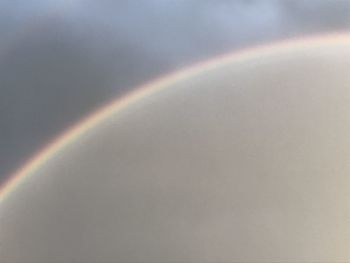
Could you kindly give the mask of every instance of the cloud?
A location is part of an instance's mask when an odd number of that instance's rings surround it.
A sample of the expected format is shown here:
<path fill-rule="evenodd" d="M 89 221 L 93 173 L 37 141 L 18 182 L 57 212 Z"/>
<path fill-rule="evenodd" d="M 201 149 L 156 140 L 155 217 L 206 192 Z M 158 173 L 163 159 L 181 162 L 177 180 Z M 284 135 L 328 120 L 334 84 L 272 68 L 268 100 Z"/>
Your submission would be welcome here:
<path fill-rule="evenodd" d="M 348 28 L 350 23 L 349 17 L 350 5 L 349 1 L 279 1 L 275 0 L 253 1 L 164 0 L 114 1 L 108 0 L 62 1 L 33 0 L 29 1 L 0 1 L 0 32 L 2 39 L 0 45 L 1 117 L 0 157 L 2 161 L 0 173 L 3 177 L 51 139 L 80 118 L 113 98 L 146 81 L 194 62 L 243 47 L 293 36 Z"/>

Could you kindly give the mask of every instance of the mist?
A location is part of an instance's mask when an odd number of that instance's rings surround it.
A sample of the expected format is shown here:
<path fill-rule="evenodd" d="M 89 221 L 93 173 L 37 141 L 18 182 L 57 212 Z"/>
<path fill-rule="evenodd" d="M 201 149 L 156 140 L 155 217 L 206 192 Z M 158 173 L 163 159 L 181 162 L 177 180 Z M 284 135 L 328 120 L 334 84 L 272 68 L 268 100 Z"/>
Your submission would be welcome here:
<path fill-rule="evenodd" d="M 69 1 L 50 1 L 46 0 L 16 1 L 0 2 L 0 93 L 0 181 L 4 180 L 21 165 L 51 140 L 82 118 L 110 101 L 119 97 L 141 84 L 163 75 L 217 55 L 235 51 L 247 47 L 288 38 L 320 33 L 347 30 L 350 24 L 350 2 L 346 1 L 199 1 L 192 0 L 182 1 L 149 0 L 131 1 L 83 0 Z"/>

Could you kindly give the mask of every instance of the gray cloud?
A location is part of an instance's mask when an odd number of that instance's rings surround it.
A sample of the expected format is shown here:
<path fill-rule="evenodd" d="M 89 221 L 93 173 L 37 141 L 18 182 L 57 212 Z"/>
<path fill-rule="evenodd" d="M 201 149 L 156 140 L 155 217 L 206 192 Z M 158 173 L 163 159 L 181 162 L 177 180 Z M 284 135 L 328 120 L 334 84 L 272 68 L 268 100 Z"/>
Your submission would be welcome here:
<path fill-rule="evenodd" d="M 58 134 L 85 115 L 113 98 L 122 94 L 134 86 L 163 74 L 200 60 L 247 46 L 293 36 L 348 28 L 350 5 L 348 1 L 197 1 L 162 1 L 158 0 L 124 1 L 91 0 L 79 1 L 61 1 L 33 0 L 31 1 L 1 1 L 0 6 L 0 32 L 2 39 L 0 46 L 0 90 L 1 94 L 0 173 L 2 178 Z"/>
<path fill-rule="evenodd" d="M 15 194 L 10 195 L 0 206 L 0 257 L 5 262 L 23 263 L 168 262 L 348 262 L 350 258 L 349 248 L 350 218 L 349 185 L 350 126 L 348 109 L 350 100 L 349 88 L 350 40 L 347 44 L 305 45 L 303 49 L 288 49 L 257 55 L 259 59 L 235 60 L 176 83 L 120 112 L 112 115 L 95 129 L 91 129 L 78 140 L 46 163 L 19 186 Z"/>

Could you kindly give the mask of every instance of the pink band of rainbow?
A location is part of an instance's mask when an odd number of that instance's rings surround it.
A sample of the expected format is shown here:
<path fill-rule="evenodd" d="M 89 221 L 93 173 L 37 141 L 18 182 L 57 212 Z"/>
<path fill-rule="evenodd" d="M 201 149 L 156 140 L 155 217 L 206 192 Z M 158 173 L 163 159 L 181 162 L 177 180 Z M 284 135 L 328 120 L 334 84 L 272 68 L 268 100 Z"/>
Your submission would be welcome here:
<path fill-rule="evenodd" d="M 171 84 L 190 77 L 202 72 L 210 70 L 234 61 L 238 62 L 252 58 L 258 58 L 267 54 L 273 53 L 282 52 L 291 48 L 296 49 L 302 48 L 306 46 L 319 46 L 342 43 L 350 45 L 350 34 L 339 32 L 321 36 L 317 36 L 305 38 L 288 40 L 247 49 L 217 57 L 208 61 L 202 62 L 178 72 L 166 76 L 135 89 L 123 97 L 116 100 L 84 119 L 50 143 L 25 164 L 11 175 L 7 181 L 0 187 L 0 204 L 25 180 L 27 179 L 46 162 L 67 146 L 77 140 L 83 134 L 87 131 L 95 127 L 110 116 L 115 114 L 138 101 L 159 91 L 166 88 Z"/>

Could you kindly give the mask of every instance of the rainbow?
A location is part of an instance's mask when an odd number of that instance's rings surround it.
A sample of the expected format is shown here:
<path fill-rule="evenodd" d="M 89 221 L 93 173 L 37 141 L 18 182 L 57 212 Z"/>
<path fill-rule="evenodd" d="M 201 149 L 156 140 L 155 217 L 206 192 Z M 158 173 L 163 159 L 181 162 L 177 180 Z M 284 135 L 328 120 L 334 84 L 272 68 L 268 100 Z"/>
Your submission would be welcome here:
<path fill-rule="evenodd" d="M 8 180 L 0 187 L 0 204 L 26 180 L 46 162 L 52 158 L 59 152 L 69 145 L 75 142 L 79 137 L 105 120 L 110 116 L 118 113 L 127 107 L 132 105 L 142 99 L 169 87 L 173 83 L 180 81 L 200 73 L 211 70 L 229 63 L 233 61 L 241 61 L 249 59 L 256 59 L 267 54 L 281 52 L 291 49 L 297 50 L 306 46 L 326 46 L 332 44 L 340 44 L 338 43 L 350 44 L 350 33 L 339 32 L 331 34 L 280 41 L 276 43 L 268 44 L 263 46 L 250 48 L 229 54 L 226 54 L 204 62 L 199 63 L 180 71 L 160 78 L 156 80 L 134 89 L 125 96 L 113 101 L 109 104 L 81 121 L 50 143 L 10 176 Z"/>

